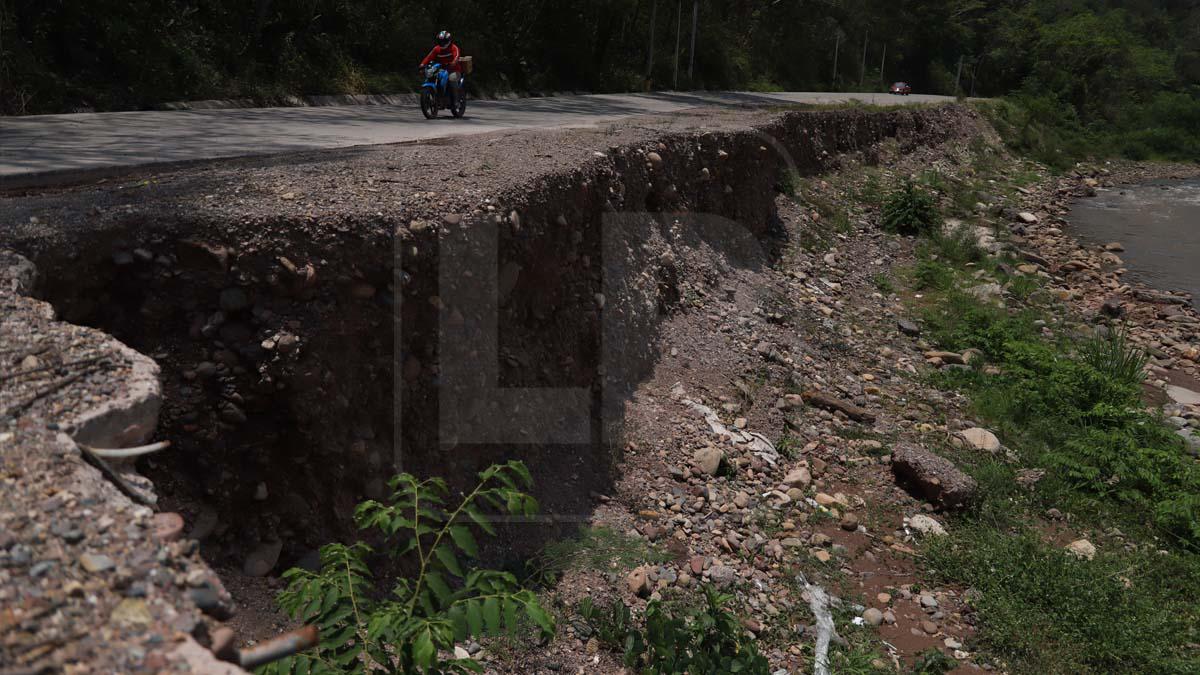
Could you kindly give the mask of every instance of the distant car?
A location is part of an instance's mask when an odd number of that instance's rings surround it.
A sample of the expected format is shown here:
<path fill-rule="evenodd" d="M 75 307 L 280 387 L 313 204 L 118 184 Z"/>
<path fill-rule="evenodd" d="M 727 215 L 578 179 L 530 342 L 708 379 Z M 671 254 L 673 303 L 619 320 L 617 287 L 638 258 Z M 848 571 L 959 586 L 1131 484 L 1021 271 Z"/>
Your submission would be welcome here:
<path fill-rule="evenodd" d="M 896 95 L 910 95 L 912 90 L 910 85 L 904 82 L 896 82 L 891 85 L 890 93 Z"/>

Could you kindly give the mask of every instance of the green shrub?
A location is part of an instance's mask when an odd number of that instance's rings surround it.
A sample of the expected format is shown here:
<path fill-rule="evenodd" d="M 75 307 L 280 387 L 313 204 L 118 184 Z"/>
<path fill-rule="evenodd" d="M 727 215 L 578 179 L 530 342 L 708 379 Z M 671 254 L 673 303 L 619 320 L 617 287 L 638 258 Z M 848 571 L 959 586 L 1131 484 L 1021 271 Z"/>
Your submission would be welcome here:
<path fill-rule="evenodd" d="M 949 290 L 955 282 L 955 277 L 953 269 L 936 260 L 925 259 L 918 262 L 914 270 L 914 278 L 917 290 Z"/>
<path fill-rule="evenodd" d="M 933 232 L 941 226 L 941 219 L 935 199 L 927 192 L 908 179 L 884 201 L 882 216 L 884 230 L 904 235 L 915 235 Z"/>
<path fill-rule="evenodd" d="M 702 587 L 704 603 L 699 609 L 681 615 L 670 610 L 661 601 L 652 601 L 647 605 L 643 628 L 634 624 L 628 608 L 617 600 L 606 608 L 598 608 L 587 598 L 580 604 L 579 613 L 601 643 L 622 653 L 625 666 L 642 673 L 659 674 L 699 673 L 735 673 L 764 674 L 769 672 L 768 660 L 758 652 L 754 641 L 747 639 L 738 618 L 725 607 L 732 598 L 707 585 Z"/>
<path fill-rule="evenodd" d="M 1145 378 L 1144 368 L 1148 360 L 1148 354 L 1130 344 L 1124 329 L 1115 329 L 1107 331 L 1106 335 L 1094 337 L 1081 343 L 1079 350 L 1080 359 L 1097 370 L 1116 380 L 1132 386 L 1140 385 Z"/>
<path fill-rule="evenodd" d="M 321 550 L 321 567 L 318 573 L 296 568 L 283 574 L 288 586 L 279 596 L 279 604 L 292 618 L 320 628 L 319 646 L 262 668 L 262 673 L 429 672 L 477 672 L 483 669 L 471 659 L 442 660 L 438 654 L 452 650 L 456 639 L 518 631 L 532 624 L 545 637 L 553 634 L 554 622 L 530 590 L 522 589 L 513 574 L 471 567 L 468 563 L 479 556 L 474 531 L 496 534 L 484 510 L 527 516 L 537 512 L 537 501 L 519 489 L 532 483 L 524 464 L 514 461 L 481 471 L 478 485 L 450 511 L 445 501 L 450 489 L 437 477 L 421 481 L 406 473 L 389 481 L 393 494 L 387 504 L 371 500 L 357 506 L 355 520 L 361 530 L 372 530 L 398 545 L 386 553 L 409 562 L 417 571 L 412 578 L 401 578 L 387 596 L 379 596 L 368 561 L 374 550 L 365 543 L 325 545 Z"/>

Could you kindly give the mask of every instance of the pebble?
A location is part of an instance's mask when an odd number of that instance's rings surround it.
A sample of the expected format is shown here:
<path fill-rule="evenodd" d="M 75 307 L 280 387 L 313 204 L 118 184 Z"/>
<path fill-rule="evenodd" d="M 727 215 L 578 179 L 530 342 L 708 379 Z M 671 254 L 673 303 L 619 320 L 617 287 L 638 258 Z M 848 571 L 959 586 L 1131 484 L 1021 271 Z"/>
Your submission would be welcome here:
<path fill-rule="evenodd" d="M 883 621 L 883 614 L 879 609 L 873 608 L 868 608 L 863 612 L 862 617 L 869 625 L 876 626 L 880 625 Z"/>
<path fill-rule="evenodd" d="M 103 554 L 83 553 L 79 558 L 79 562 L 86 571 L 93 574 L 105 571 L 112 569 L 115 565 L 111 558 Z"/>
<path fill-rule="evenodd" d="M 938 633 L 938 627 L 933 622 L 928 620 L 921 621 L 921 627 L 924 632 L 931 635 Z"/>

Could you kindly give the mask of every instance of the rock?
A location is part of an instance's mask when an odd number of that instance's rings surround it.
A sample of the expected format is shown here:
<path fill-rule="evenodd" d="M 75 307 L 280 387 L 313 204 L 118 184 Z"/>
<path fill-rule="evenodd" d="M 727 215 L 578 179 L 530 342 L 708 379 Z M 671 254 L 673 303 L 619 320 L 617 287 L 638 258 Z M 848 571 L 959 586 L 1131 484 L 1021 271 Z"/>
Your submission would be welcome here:
<path fill-rule="evenodd" d="M 1190 406 L 1200 406 L 1200 393 L 1175 385 L 1167 385 L 1164 390 L 1168 397 L 1175 402 L 1181 405 Z"/>
<path fill-rule="evenodd" d="M 650 585 L 647 570 L 643 567 L 638 567 L 628 574 L 626 581 L 629 591 L 642 598 L 650 594 Z"/>
<path fill-rule="evenodd" d="M 928 609 L 937 608 L 939 604 L 932 594 L 922 594 L 919 599 L 920 605 L 924 608 Z"/>
<path fill-rule="evenodd" d="M 153 521 L 155 534 L 160 540 L 167 542 L 175 541 L 182 536 L 185 525 L 183 518 L 180 514 L 172 512 L 164 512 L 155 514 Z"/>
<path fill-rule="evenodd" d="M 143 600 L 132 598 L 126 598 L 119 603 L 111 614 L 111 621 L 117 625 L 136 627 L 143 627 L 151 624 L 152 618 L 149 609 Z"/>
<path fill-rule="evenodd" d="M 84 569 L 88 572 L 94 574 L 110 570 L 114 568 L 115 564 L 112 559 L 105 555 L 89 553 L 85 553 L 79 557 L 79 562 Z"/>
<path fill-rule="evenodd" d="M 211 650 L 214 656 L 223 661 L 232 662 L 237 662 L 238 657 L 238 653 L 236 641 L 236 633 L 229 627 L 222 626 L 216 629 L 212 632 Z"/>
<path fill-rule="evenodd" d="M 1035 224 L 1039 222 L 1039 218 L 1035 215 L 1029 212 L 1020 212 L 1015 215 L 1017 220 L 1027 225 Z"/>
<path fill-rule="evenodd" d="M 733 583 L 737 578 L 737 572 L 733 568 L 721 565 L 716 565 L 708 570 L 709 580 L 719 587 L 724 587 Z"/>
<path fill-rule="evenodd" d="M 818 505 L 828 507 L 837 504 L 836 498 L 826 493 L 817 493 L 814 498 Z"/>
<path fill-rule="evenodd" d="M 854 421 L 870 423 L 875 422 L 875 416 L 864 409 L 852 403 L 829 395 L 822 392 L 810 390 L 803 392 L 802 396 L 805 402 L 810 405 L 832 411 L 841 412 Z"/>
<path fill-rule="evenodd" d="M 1175 433 L 1185 441 L 1188 453 L 1194 457 L 1200 456 L 1200 436 L 1188 429 L 1178 429 Z"/>
<path fill-rule="evenodd" d="M 849 532 L 853 532 L 857 530 L 859 525 L 858 517 L 852 513 L 845 513 L 840 520 L 840 528 Z"/>
<path fill-rule="evenodd" d="M 1118 242 L 1112 242 L 1104 245 L 1104 250 L 1112 252 L 1124 252 L 1125 250 L 1124 246 Z"/>
<path fill-rule="evenodd" d="M 783 481 L 786 486 L 793 487 L 802 486 L 806 487 L 812 482 L 812 478 L 808 469 L 804 467 L 797 467 L 789 472 L 785 477 Z"/>
<path fill-rule="evenodd" d="M 918 337 L 921 332 L 920 327 L 915 323 L 909 320 L 903 319 L 899 319 L 897 322 L 897 327 L 902 334 L 912 337 Z"/>
<path fill-rule="evenodd" d="M 959 365 L 965 365 L 965 360 L 960 353 L 944 351 L 929 351 L 924 353 L 924 356 L 927 360 L 938 359 L 943 363 Z"/>
<path fill-rule="evenodd" d="M 248 294 L 242 288 L 236 287 L 231 287 L 223 290 L 220 295 L 220 306 L 223 311 L 229 313 L 237 312 L 246 309 L 250 306 L 250 302 Z"/>
<path fill-rule="evenodd" d="M 883 621 L 883 613 L 879 609 L 873 608 L 868 608 L 863 612 L 862 617 L 866 623 L 872 626 L 879 626 Z"/>
<path fill-rule="evenodd" d="M 663 162 L 663 158 L 659 153 L 655 152 L 651 152 L 647 154 L 647 160 L 655 167 L 660 167 Z"/>
<path fill-rule="evenodd" d="M 957 437 L 963 441 L 967 446 L 976 450 L 985 451 L 991 453 L 998 452 L 1002 447 L 1001 443 L 993 433 L 983 428 L 975 427 L 958 432 Z"/>
<path fill-rule="evenodd" d="M 270 573 L 277 563 L 282 549 L 282 540 L 273 542 L 265 542 L 252 551 L 247 557 L 243 565 L 243 571 L 247 576 L 262 577 Z"/>
<path fill-rule="evenodd" d="M 693 463 L 699 470 L 708 475 L 716 475 L 724 458 L 724 454 L 720 449 L 713 446 L 707 446 L 697 449 L 693 455 Z"/>
<path fill-rule="evenodd" d="M 882 593 L 877 594 L 876 599 L 880 604 L 886 605 L 890 603 L 893 597 L 890 594 L 881 592 Z"/>
<path fill-rule="evenodd" d="M 828 563 L 831 559 L 831 554 L 827 551 L 822 549 L 814 552 L 812 554 L 814 558 L 823 563 Z"/>
<path fill-rule="evenodd" d="M 1100 313 L 1111 318 L 1120 318 L 1125 312 L 1124 305 L 1119 297 L 1110 297 L 1103 302 L 1100 308 Z"/>
<path fill-rule="evenodd" d="M 1093 560 L 1097 552 L 1095 547 L 1091 542 L 1086 539 L 1082 539 L 1071 542 L 1066 548 L 1067 551 L 1079 558 L 1087 560 Z"/>
<path fill-rule="evenodd" d="M 187 594 L 197 608 L 207 615 L 220 620 L 224 620 L 231 615 L 230 610 L 222 603 L 219 593 L 210 585 L 205 585 L 204 587 L 195 589 L 190 589 Z"/>
<path fill-rule="evenodd" d="M 945 536 L 947 533 L 943 525 L 933 518 L 924 514 L 918 514 L 908 518 L 908 525 L 914 531 L 925 536 Z"/>
<path fill-rule="evenodd" d="M 975 480 L 960 470 L 951 462 L 922 447 L 910 444 L 899 444 L 893 449 L 892 460 L 892 469 L 897 478 L 910 483 L 920 492 L 921 496 L 946 508 L 959 507 L 970 501 L 977 491 L 977 484 Z"/>

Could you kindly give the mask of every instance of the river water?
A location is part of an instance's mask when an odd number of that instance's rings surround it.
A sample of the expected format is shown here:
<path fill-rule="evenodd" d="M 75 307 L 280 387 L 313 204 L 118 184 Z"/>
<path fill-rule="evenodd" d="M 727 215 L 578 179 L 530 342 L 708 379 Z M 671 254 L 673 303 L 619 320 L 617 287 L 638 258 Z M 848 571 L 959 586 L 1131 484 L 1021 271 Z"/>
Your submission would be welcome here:
<path fill-rule="evenodd" d="M 1070 220 L 1076 234 L 1085 240 L 1100 244 L 1119 242 L 1126 248 L 1120 255 L 1133 276 L 1150 286 L 1164 290 L 1182 290 L 1192 294 L 1194 305 L 1200 303 L 1200 180 L 1182 181 L 1156 181 L 1137 186 L 1100 191 L 1096 198 L 1079 201 L 1073 208 Z"/>

